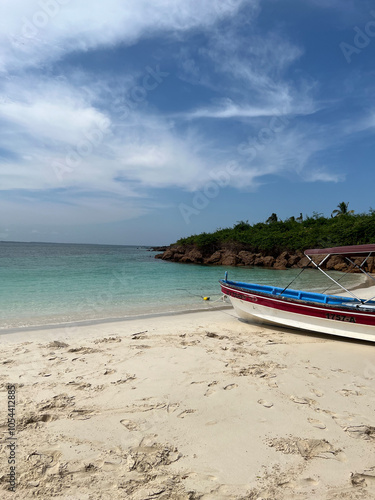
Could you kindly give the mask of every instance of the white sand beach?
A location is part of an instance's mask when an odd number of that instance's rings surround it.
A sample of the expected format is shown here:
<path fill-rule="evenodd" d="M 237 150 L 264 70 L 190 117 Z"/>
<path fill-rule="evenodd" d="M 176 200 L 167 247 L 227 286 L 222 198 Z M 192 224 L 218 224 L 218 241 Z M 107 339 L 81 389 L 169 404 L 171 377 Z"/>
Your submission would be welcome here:
<path fill-rule="evenodd" d="M 293 500 L 298 499 L 375 499 L 375 346 L 369 343 L 240 322 L 231 309 L 223 310 L 144 318 L 72 328 L 58 328 L 1 335 L 2 351 L 0 367 L 2 429 L 0 482 L 1 498 L 24 499 L 32 498 L 73 500 L 120 499 L 205 499 Z M 7 492 L 9 482 L 7 408 L 7 383 L 16 385 L 16 493 Z"/>

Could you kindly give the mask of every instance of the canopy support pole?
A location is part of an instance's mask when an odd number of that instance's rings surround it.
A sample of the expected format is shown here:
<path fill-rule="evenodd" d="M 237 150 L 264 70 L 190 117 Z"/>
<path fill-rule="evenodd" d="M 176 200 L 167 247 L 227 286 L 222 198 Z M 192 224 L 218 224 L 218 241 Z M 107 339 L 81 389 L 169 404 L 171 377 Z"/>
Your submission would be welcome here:
<path fill-rule="evenodd" d="M 312 264 L 326 276 L 331 280 L 337 285 L 340 287 L 361 303 L 363 303 L 363 301 L 358 297 L 350 291 L 346 289 L 343 285 L 340 284 L 320 267 L 331 255 L 331 254 L 326 255 L 323 259 L 319 264 L 316 264 L 310 256 L 305 254 Z"/>
<path fill-rule="evenodd" d="M 374 277 L 365 270 L 364 270 L 362 266 L 364 265 L 372 254 L 372 252 L 370 252 L 368 256 L 364 259 L 362 263 L 359 265 L 352 261 L 350 258 L 346 256 L 345 259 L 353 265 L 353 266 L 357 268 L 363 273 L 370 278 L 375 281 L 375 277 Z M 364 301 L 362 302 L 365 303 L 366 303 L 374 299 L 375 297 L 375 296 L 371 298 Z"/>

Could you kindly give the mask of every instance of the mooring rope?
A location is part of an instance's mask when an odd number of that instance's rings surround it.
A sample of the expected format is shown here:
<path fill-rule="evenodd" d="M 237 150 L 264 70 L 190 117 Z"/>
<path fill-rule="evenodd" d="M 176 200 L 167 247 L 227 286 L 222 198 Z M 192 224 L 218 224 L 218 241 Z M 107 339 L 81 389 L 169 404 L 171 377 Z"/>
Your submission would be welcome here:
<path fill-rule="evenodd" d="M 223 294 L 217 299 L 215 300 L 211 300 L 210 297 L 197 294 L 190 291 L 189 289 L 178 288 L 175 290 L 181 290 L 186 292 L 193 296 L 202 298 L 202 299 L 206 301 L 207 303 L 208 308 L 213 309 L 211 310 L 216 310 L 214 306 L 212 305 L 220 301 L 224 302 L 227 295 Z M 235 315 L 221 309 L 217 309 L 217 311 L 230 316 L 238 320 L 238 316 Z M 229 303 L 228 306 L 230 305 Z"/>

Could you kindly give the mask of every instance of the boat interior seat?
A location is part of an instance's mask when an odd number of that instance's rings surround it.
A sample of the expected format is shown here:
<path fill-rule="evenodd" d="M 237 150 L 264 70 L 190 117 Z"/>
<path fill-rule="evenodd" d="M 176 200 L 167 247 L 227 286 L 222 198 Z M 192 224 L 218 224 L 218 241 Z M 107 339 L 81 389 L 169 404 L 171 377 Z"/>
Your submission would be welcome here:
<path fill-rule="evenodd" d="M 364 303 L 362 304 L 357 304 L 359 305 L 355 306 L 361 309 L 375 311 L 375 306 L 374 304 L 370 304 Z"/>

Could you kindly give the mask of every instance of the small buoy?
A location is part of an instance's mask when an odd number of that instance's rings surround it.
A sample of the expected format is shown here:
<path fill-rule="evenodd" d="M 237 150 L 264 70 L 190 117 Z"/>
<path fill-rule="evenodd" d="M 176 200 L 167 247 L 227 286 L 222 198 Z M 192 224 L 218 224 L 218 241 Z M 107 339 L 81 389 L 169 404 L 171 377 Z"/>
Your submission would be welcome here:
<path fill-rule="evenodd" d="M 203 300 L 207 301 L 210 300 L 210 297 L 203 297 Z"/>

